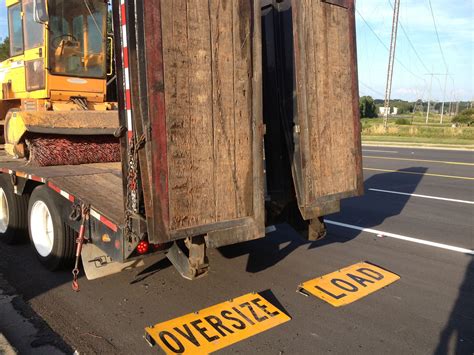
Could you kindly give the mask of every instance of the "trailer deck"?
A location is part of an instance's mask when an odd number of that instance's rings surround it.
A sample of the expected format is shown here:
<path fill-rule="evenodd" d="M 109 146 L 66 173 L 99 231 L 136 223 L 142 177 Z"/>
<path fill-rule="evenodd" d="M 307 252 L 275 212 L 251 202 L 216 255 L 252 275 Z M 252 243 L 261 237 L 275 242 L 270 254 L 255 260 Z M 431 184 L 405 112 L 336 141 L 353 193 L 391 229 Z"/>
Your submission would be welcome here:
<path fill-rule="evenodd" d="M 117 226 L 122 226 L 124 219 L 123 184 L 122 184 L 121 163 L 106 163 L 88 164 L 73 166 L 61 166 L 39 167 L 32 166 L 22 159 L 13 159 L 1 151 L 0 154 L 0 162 L 2 166 L 1 172 L 12 174 L 32 180 L 45 183 L 54 190 L 59 193 L 72 202 L 79 200 L 86 204 L 90 205 L 92 209 L 92 216 L 99 217 L 98 219 L 115 231 L 117 231 Z"/>

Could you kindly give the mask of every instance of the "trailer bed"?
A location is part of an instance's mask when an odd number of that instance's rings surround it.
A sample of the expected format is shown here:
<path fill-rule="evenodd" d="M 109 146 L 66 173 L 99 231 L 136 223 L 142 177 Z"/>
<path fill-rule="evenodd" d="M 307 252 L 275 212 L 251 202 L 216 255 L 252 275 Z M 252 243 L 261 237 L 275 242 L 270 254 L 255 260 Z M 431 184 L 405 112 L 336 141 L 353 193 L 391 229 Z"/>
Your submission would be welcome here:
<path fill-rule="evenodd" d="M 25 160 L 14 159 L 10 157 L 2 150 L 0 153 L 0 163 L 3 171 L 10 170 L 14 172 L 19 176 L 28 175 L 27 177 L 34 180 L 38 178 L 43 179 L 45 183 L 49 183 L 58 188 L 75 199 L 90 205 L 96 211 L 118 226 L 123 225 L 124 217 L 123 187 L 122 182 L 121 163 L 108 163 L 86 164 L 74 166 L 62 166 L 40 167 L 31 166 Z"/>

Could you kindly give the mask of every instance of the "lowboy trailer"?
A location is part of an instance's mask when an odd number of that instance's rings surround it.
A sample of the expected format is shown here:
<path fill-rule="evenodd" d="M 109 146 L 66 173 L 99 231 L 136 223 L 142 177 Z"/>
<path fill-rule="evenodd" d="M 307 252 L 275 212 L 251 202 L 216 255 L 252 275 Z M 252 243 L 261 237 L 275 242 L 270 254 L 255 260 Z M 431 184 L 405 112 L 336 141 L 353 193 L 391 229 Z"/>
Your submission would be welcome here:
<path fill-rule="evenodd" d="M 0 164 L 0 227 L 1 239 L 14 243 L 28 233 L 40 261 L 52 270 L 61 267 L 79 253 L 87 277 L 91 279 L 111 274 L 141 264 L 141 259 L 152 253 L 164 252 L 183 277 L 191 279 L 205 275 L 208 270 L 207 249 L 265 237 L 266 226 L 288 221 L 312 241 L 326 235 L 322 216 L 339 211 L 339 200 L 363 193 L 354 14 L 354 0 L 220 0 L 198 1 L 121 0 L 112 2 L 118 82 L 119 131 L 122 162 L 59 166 L 37 167 L 18 159 L 4 158 Z"/>

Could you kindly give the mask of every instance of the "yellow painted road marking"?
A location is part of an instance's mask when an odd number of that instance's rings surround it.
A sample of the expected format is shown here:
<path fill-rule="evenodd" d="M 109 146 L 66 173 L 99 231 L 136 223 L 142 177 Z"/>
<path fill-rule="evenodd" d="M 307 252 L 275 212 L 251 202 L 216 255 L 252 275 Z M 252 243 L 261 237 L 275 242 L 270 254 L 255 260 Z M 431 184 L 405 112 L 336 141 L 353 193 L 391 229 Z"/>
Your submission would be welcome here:
<path fill-rule="evenodd" d="M 439 177 L 457 179 L 470 180 L 474 180 L 474 177 L 470 177 L 456 176 L 449 175 L 435 174 L 429 173 L 413 172 L 409 171 L 391 170 L 387 169 L 369 168 L 363 168 L 363 170 L 375 171 L 388 172 L 398 173 L 405 174 L 419 175 L 428 176 Z"/>
<path fill-rule="evenodd" d="M 377 159 L 392 160 L 407 161 L 424 162 L 437 163 L 444 164 L 459 165 L 470 166 L 474 166 L 474 163 L 456 162 L 447 161 L 431 160 L 420 159 L 402 158 L 389 157 L 377 156 L 363 156 L 363 158 Z"/>
<path fill-rule="evenodd" d="M 386 270 L 367 262 L 361 262 L 340 270 L 309 281 L 301 284 L 299 288 L 304 290 L 336 307 L 346 305 L 362 298 L 400 279 L 399 276 Z"/>
<path fill-rule="evenodd" d="M 195 313 L 191 313 L 187 315 L 149 327 L 145 329 L 148 340 L 154 340 L 163 350 L 167 354 L 208 354 L 291 320 L 291 318 L 258 294 L 248 294 L 233 300 L 216 305 Z"/>

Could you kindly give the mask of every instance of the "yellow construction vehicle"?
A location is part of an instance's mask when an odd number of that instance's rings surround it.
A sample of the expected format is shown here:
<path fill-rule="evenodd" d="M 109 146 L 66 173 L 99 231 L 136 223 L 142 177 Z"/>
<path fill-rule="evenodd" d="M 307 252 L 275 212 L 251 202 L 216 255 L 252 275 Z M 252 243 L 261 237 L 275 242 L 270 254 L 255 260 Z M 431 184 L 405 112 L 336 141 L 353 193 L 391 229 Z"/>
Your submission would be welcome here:
<path fill-rule="evenodd" d="M 5 149 L 11 155 L 18 157 L 28 157 L 28 134 L 55 134 L 71 136 L 92 135 L 112 135 L 118 127 L 118 116 L 115 103 L 106 102 L 106 74 L 112 69 L 113 55 L 107 55 L 107 48 L 111 49 L 112 42 L 107 47 L 107 21 L 108 3 L 103 0 L 7 0 L 10 47 L 10 58 L 0 64 L 0 120 L 4 119 Z"/>

